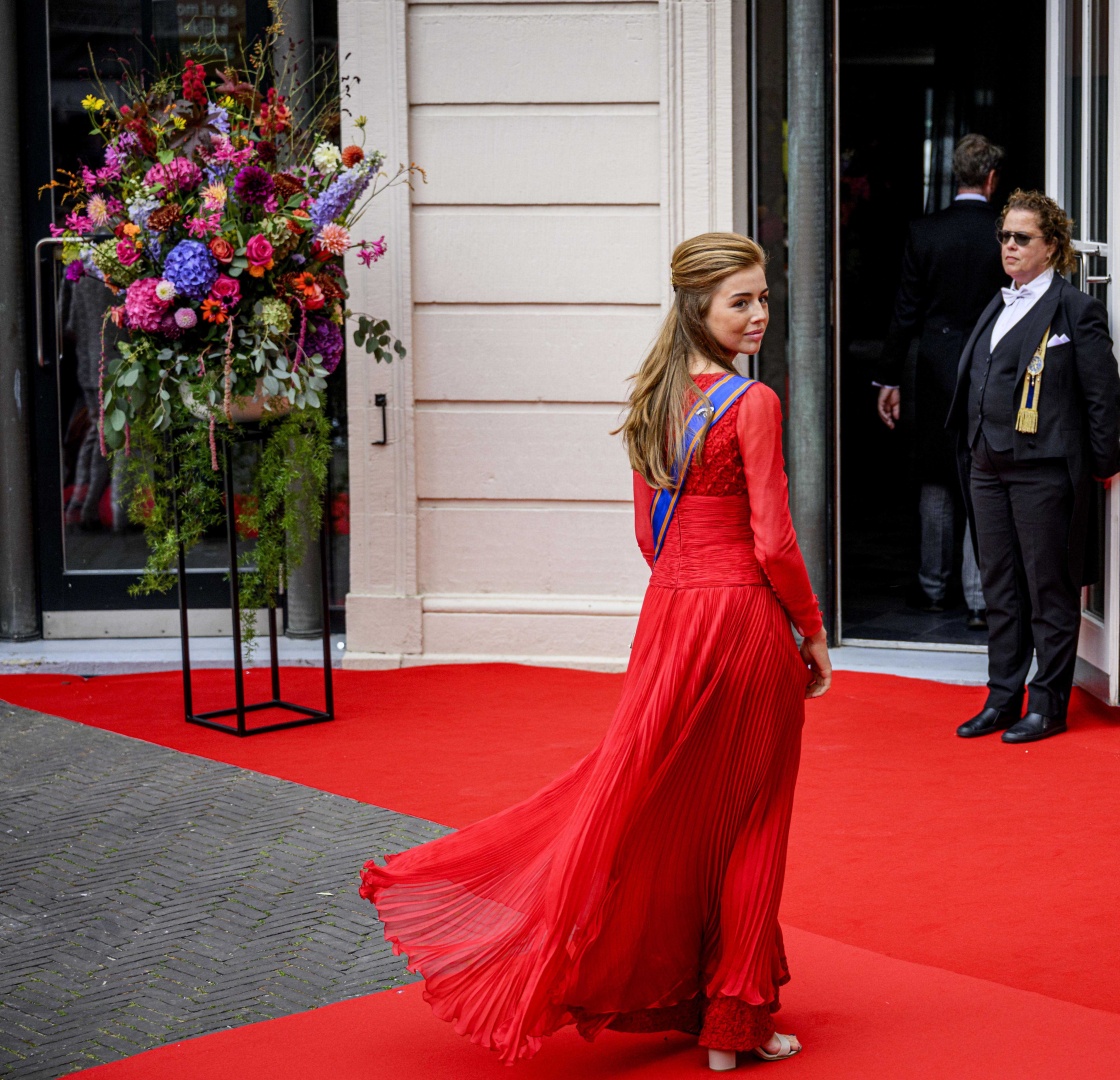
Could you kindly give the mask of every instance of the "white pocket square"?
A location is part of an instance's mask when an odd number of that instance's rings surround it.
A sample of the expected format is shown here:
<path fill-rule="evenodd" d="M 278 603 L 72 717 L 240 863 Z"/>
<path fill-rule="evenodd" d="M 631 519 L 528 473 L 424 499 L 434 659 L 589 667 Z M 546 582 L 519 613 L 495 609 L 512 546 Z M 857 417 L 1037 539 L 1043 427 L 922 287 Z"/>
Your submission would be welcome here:
<path fill-rule="evenodd" d="M 1065 334 L 1055 334 L 1047 341 L 1047 348 L 1053 348 L 1053 347 L 1068 343 L 1070 339 Z"/>

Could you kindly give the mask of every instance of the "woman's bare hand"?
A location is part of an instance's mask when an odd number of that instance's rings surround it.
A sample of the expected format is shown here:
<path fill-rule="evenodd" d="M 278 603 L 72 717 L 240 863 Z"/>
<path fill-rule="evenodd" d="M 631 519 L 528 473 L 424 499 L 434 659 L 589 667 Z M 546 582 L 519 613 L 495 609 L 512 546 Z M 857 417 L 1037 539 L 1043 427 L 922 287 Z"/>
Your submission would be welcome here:
<path fill-rule="evenodd" d="M 816 698 L 826 693 L 831 686 L 832 668 L 828 651 L 826 630 L 822 627 L 817 633 L 803 639 L 800 648 L 800 653 L 811 673 L 811 677 L 805 692 L 805 698 Z"/>

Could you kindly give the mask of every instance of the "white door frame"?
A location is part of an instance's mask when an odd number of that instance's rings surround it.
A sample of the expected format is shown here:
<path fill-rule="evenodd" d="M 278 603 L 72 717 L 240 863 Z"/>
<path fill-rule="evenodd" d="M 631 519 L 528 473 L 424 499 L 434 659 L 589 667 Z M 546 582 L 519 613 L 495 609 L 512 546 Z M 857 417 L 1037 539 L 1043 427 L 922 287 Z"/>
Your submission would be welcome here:
<path fill-rule="evenodd" d="M 1047 0 L 1046 177 L 1047 190 L 1067 209 L 1071 204 L 1063 170 L 1066 148 L 1064 59 L 1066 54 L 1066 16 L 1070 3 L 1082 6 L 1081 62 L 1081 168 L 1078 218 L 1089 214 L 1090 154 L 1096 149 L 1091 129 L 1089 50 L 1092 26 L 1089 16 L 1093 0 Z M 1120 492 L 1114 483 L 1105 497 L 1104 619 L 1084 610 L 1078 648 L 1077 683 L 1114 706 L 1120 698 Z M 1079 252 L 1107 256 L 1109 274 L 1114 276 L 1109 241 L 1120 211 L 1120 194 L 1114 181 L 1108 184 L 1108 236 L 1087 236 L 1080 221 L 1074 225 Z M 1120 174 L 1115 166 L 1117 150 L 1115 91 L 1120 66 L 1119 51 L 1109 40 L 1109 96 L 1106 124 L 1109 136 L 1108 171 L 1111 180 Z M 1111 320 L 1116 308 L 1116 284 L 1112 280 L 1102 283 Z M 1110 40 L 1115 37 L 1111 30 L 1116 11 L 1109 11 Z"/>

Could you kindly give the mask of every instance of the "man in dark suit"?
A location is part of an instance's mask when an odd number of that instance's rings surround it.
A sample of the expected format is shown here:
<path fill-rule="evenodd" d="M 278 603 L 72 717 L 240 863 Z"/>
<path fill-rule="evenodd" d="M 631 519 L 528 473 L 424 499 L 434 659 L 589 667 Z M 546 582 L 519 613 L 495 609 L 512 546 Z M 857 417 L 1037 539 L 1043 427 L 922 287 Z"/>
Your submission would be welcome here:
<path fill-rule="evenodd" d="M 999 232 L 1003 264 L 1014 285 L 997 293 L 982 314 L 962 353 L 947 425 L 960 431 L 962 479 L 969 493 L 989 626 L 988 699 L 982 711 L 957 729 L 961 737 L 974 737 L 1005 729 L 1002 740 L 1013 744 L 1038 740 L 1066 730 L 1066 712 L 1073 679 L 1081 614 L 1080 587 L 1093 577 L 1086 549 L 1094 543 L 1088 525 L 1095 478 L 1106 480 L 1120 469 L 1120 382 L 1104 306 L 1057 275 L 1073 269 L 1072 223 L 1055 201 L 1041 193 L 1015 191 L 1003 212 Z M 1039 668 L 1030 684 L 1026 715 L 1022 715 L 1024 684 L 1034 654 Z"/>
<path fill-rule="evenodd" d="M 919 338 L 915 386 L 915 426 L 921 531 L 919 580 L 924 596 L 924 610 L 942 612 L 960 544 L 965 514 L 957 477 L 955 438 L 945 430 L 944 421 L 953 393 L 961 347 L 991 296 L 1006 280 L 994 234 L 998 211 L 990 203 L 1005 152 L 980 134 L 968 134 L 957 144 L 952 164 L 960 188 L 951 206 L 911 223 L 892 320 L 876 381 L 880 388 L 877 412 L 890 429 L 899 418 L 901 373 L 913 336 Z M 966 534 L 963 551 L 962 581 L 971 629 L 984 629 L 983 598 L 971 541 Z"/>

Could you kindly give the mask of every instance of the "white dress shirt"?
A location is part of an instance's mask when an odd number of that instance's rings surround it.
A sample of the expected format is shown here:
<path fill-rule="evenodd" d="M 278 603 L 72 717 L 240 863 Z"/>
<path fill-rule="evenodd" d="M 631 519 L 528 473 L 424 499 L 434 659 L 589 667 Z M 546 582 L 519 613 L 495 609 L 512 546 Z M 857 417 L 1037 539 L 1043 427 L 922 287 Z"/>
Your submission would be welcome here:
<path fill-rule="evenodd" d="M 994 350 L 999 341 L 1020 321 L 1028 314 L 1031 309 L 1050 287 L 1054 277 L 1054 270 L 1049 268 L 1040 275 L 1022 287 L 1002 289 L 1004 308 L 999 314 L 992 332 L 990 347 Z"/>

